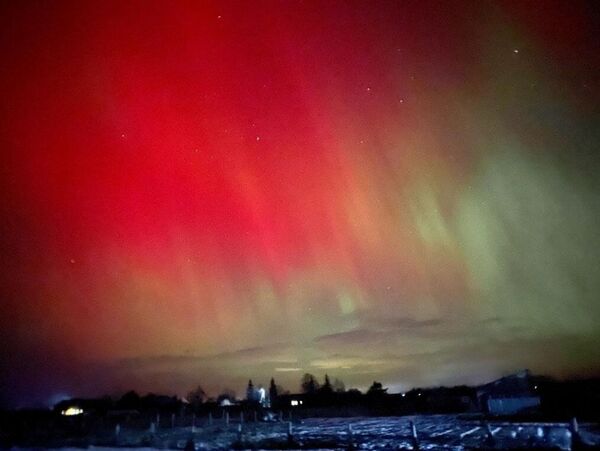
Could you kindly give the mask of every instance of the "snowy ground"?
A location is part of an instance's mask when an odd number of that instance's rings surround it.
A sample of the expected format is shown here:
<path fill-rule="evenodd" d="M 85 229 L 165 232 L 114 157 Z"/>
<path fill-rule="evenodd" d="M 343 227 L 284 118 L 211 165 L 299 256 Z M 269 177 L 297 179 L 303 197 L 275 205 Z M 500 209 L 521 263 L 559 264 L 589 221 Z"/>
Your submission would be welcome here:
<path fill-rule="evenodd" d="M 416 426 L 419 449 L 436 450 L 538 448 L 571 449 L 571 436 L 566 423 L 522 423 L 490 422 L 487 426 L 478 421 L 462 420 L 450 415 L 409 416 L 407 417 L 306 419 L 292 423 L 289 436 L 290 423 L 229 423 L 216 422 L 212 425 L 203 424 L 195 428 L 162 428 L 153 433 L 146 431 L 121 429 L 118 438 L 107 436 L 86 442 L 90 445 L 118 446 L 122 448 L 137 447 L 182 449 L 193 441 L 194 449 L 349 449 L 413 449 L 415 442 L 412 435 L 411 420 Z M 589 443 L 600 445 L 600 429 L 594 424 L 580 425 L 580 436 Z"/>

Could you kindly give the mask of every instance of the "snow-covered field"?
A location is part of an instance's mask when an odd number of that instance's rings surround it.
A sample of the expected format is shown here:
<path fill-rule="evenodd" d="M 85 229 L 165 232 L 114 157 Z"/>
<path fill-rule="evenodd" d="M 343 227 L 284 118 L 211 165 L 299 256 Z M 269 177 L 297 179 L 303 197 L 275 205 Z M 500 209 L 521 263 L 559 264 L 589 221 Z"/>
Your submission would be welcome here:
<path fill-rule="evenodd" d="M 420 449 L 437 450 L 536 448 L 571 449 L 572 438 L 566 423 L 522 423 L 490 422 L 486 424 L 472 420 L 463 420 L 451 415 L 371 418 L 316 418 L 293 422 L 290 430 L 290 423 L 240 423 L 204 425 L 194 428 L 164 428 L 154 432 L 146 431 L 121 429 L 117 439 L 106 436 L 88 443 L 107 446 L 134 447 L 182 449 L 186 447 L 200 449 L 346 449 L 413 449 L 416 443 Z M 594 424 L 580 425 L 580 435 L 586 442 L 600 445 L 600 429 Z M 413 438 L 412 421 L 416 429 L 417 441 Z M 103 449 L 97 445 L 94 449 Z"/>

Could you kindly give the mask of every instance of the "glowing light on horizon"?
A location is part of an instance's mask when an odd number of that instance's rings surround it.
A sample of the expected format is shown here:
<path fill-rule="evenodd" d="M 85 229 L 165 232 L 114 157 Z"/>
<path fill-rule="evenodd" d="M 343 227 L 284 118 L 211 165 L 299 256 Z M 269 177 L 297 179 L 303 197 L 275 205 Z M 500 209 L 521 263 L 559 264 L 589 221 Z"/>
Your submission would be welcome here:
<path fill-rule="evenodd" d="M 80 415 L 84 413 L 83 409 L 82 409 L 78 407 L 70 407 L 60 412 L 64 416 L 75 416 Z"/>

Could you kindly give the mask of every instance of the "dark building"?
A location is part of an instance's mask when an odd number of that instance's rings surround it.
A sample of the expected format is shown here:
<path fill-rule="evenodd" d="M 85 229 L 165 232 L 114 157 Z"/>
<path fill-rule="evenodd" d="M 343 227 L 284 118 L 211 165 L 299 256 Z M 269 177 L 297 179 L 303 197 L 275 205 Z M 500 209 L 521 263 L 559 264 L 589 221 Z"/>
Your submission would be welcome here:
<path fill-rule="evenodd" d="M 487 413 L 500 415 L 507 414 L 514 414 L 519 412 L 535 410 L 540 407 L 540 398 L 536 392 L 537 388 L 528 369 L 515 374 L 507 376 L 484 385 L 477 388 L 477 397 L 481 410 Z"/>

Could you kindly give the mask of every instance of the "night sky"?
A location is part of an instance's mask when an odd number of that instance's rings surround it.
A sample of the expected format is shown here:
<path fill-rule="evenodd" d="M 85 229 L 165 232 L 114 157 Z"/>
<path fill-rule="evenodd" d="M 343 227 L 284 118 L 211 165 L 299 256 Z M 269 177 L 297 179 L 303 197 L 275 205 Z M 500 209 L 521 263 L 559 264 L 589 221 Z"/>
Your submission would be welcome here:
<path fill-rule="evenodd" d="M 11 1 L 0 6 L 0 237 L 2 269 L 0 287 L 0 405 L 46 404 L 60 396 L 116 395 L 132 389 L 182 395 L 199 384 L 214 396 L 227 387 L 242 395 L 247 378 L 266 385 L 272 375 L 286 390 L 297 391 L 303 372 L 340 378 L 350 387 L 366 388 L 376 379 L 394 391 L 441 384 L 480 383 L 523 368 L 559 377 L 600 375 L 600 18 L 598 2 L 554 1 L 285 1 L 278 2 L 134 1 Z"/>

